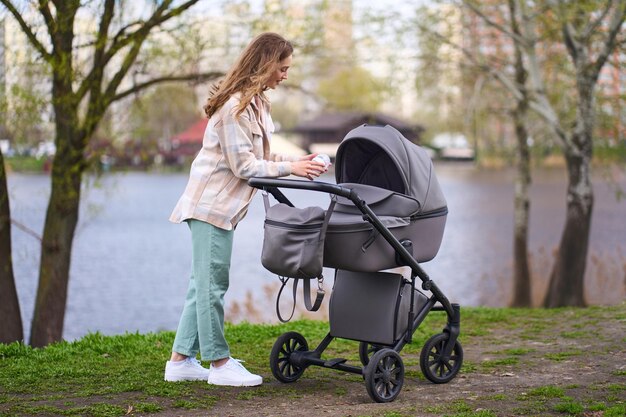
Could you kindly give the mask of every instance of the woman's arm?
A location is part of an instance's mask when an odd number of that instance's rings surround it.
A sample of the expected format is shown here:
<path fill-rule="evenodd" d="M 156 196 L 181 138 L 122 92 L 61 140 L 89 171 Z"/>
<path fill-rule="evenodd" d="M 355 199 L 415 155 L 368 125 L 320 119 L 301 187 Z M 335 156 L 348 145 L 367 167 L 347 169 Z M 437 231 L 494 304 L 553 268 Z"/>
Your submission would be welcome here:
<path fill-rule="evenodd" d="M 277 177 L 286 176 L 291 174 L 311 179 L 326 171 L 324 165 L 312 160 L 315 154 L 305 156 L 295 161 L 269 161 L 258 159 L 255 155 L 252 140 L 253 136 L 252 127 L 249 116 L 244 112 L 237 119 L 232 109 L 224 108 L 220 110 L 222 118 L 216 125 L 217 134 L 219 139 L 223 154 L 235 176 L 244 179 L 248 179 L 252 177 Z"/>

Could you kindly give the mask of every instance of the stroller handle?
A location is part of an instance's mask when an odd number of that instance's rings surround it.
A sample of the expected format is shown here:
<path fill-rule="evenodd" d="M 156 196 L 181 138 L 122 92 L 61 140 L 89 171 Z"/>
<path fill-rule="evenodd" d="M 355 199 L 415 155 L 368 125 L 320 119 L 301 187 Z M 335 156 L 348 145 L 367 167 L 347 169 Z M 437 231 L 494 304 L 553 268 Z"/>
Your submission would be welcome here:
<path fill-rule="evenodd" d="M 248 180 L 248 184 L 253 187 L 261 189 L 265 189 L 271 187 L 297 189 L 329 193 L 341 196 L 352 200 L 357 197 L 355 192 L 351 189 L 339 186 L 334 184 L 318 181 L 293 180 L 287 179 L 279 179 L 269 178 L 253 177 Z"/>

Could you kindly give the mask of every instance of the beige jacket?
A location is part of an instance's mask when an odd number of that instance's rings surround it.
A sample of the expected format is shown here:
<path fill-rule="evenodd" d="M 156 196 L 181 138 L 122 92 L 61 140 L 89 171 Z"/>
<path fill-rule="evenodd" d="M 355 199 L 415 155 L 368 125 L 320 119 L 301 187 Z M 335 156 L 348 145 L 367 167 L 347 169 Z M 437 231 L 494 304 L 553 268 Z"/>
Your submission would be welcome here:
<path fill-rule="evenodd" d="M 170 221 L 178 223 L 191 218 L 203 221 L 226 230 L 232 230 L 245 215 L 256 190 L 246 184 L 250 177 L 278 177 L 291 175 L 291 162 L 300 158 L 270 153 L 271 134 L 275 130 L 269 111 L 269 103 L 258 98 L 245 108 L 244 112 L 237 118 L 235 112 L 240 100 L 239 94 L 233 96 L 209 120 L 204 136 L 202 147 L 191 166 L 189 180 L 183 194 L 176 205 L 170 217 Z"/>

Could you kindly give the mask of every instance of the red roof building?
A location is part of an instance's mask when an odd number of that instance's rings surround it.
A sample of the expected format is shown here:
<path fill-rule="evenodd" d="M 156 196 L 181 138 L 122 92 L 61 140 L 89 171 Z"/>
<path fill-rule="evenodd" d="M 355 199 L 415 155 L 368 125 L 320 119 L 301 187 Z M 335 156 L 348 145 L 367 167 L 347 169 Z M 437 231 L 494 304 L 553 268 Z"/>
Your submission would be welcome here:
<path fill-rule="evenodd" d="M 207 118 L 202 118 L 190 126 L 185 130 L 173 136 L 169 142 L 170 147 L 169 151 L 165 152 L 165 156 L 166 162 L 182 164 L 191 159 L 196 155 L 201 148 L 204 135 L 208 120 Z"/>
<path fill-rule="evenodd" d="M 209 119 L 203 118 L 192 125 L 184 131 L 175 135 L 171 139 L 172 148 L 176 148 L 180 146 L 191 144 L 198 147 L 197 151 L 199 148 L 198 144 L 201 144 L 208 121 Z"/>

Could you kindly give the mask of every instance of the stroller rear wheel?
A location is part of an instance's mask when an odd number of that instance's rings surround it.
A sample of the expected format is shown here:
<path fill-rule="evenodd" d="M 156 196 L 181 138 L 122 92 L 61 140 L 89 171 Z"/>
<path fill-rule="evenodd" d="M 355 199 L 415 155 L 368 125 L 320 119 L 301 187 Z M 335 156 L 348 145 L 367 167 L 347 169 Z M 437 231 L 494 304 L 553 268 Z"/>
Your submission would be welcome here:
<path fill-rule="evenodd" d="M 364 368 L 364 375 L 367 392 L 373 400 L 380 403 L 393 401 L 399 394 L 402 388 L 404 379 L 404 367 L 403 362 L 400 356 L 395 350 L 384 348 L 375 353 L 371 358 L 368 365 Z"/>
<path fill-rule="evenodd" d="M 441 333 L 431 337 L 425 344 L 421 352 L 420 359 L 420 367 L 425 377 L 434 383 L 446 383 L 453 379 L 461 368 L 463 357 L 463 352 L 461 344 L 457 340 L 449 356 L 444 358 L 443 352 L 449 338 L 449 333 Z"/>
<path fill-rule="evenodd" d="M 359 357 L 361 362 L 363 366 L 367 366 L 369 362 L 372 355 L 383 348 L 383 346 L 375 344 L 371 344 L 368 342 L 360 342 L 359 347 Z"/>
<path fill-rule="evenodd" d="M 275 378 L 282 382 L 286 383 L 295 382 L 303 373 L 306 368 L 294 365 L 290 359 L 291 355 L 295 352 L 308 351 L 308 345 L 306 339 L 300 334 L 296 332 L 287 332 L 278 337 L 272 348 L 270 355 L 270 368 Z"/>

